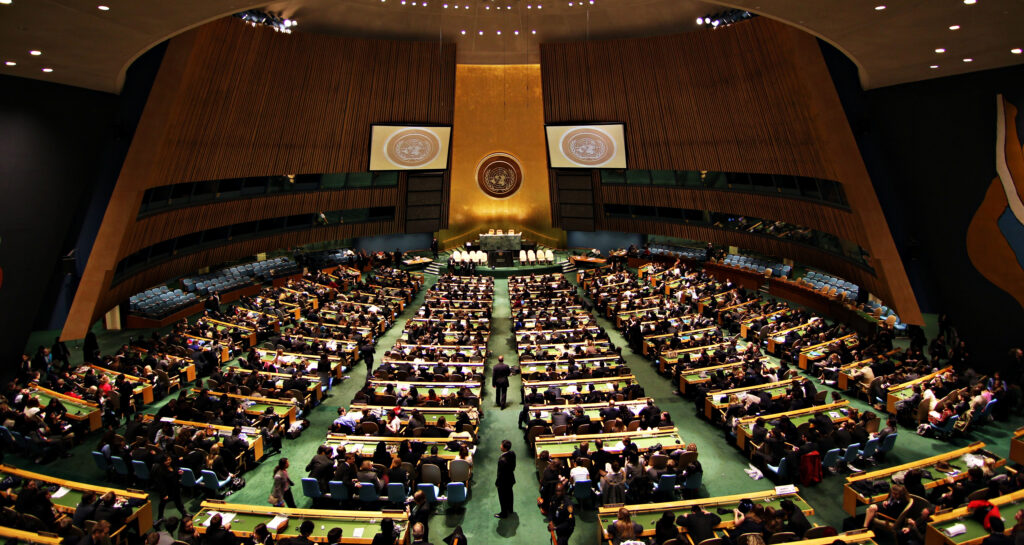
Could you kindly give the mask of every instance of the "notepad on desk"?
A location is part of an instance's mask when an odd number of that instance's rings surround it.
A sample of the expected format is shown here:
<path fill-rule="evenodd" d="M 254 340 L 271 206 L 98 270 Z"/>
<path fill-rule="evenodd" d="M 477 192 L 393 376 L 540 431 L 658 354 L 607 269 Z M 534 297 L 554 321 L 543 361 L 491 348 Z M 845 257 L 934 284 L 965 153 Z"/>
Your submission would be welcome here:
<path fill-rule="evenodd" d="M 360 538 L 363 536 L 364 532 L 364 528 L 360 527 L 354 529 L 352 535 L 353 538 Z"/>
<path fill-rule="evenodd" d="M 967 532 L 966 526 L 962 523 L 957 523 L 947 528 L 943 531 L 947 536 L 951 537 L 955 537 L 963 534 Z"/>
<path fill-rule="evenodd" d="M 57 490 L 57 491 L 52 494 L 52 498 L 60 498 L 66 495 L 70 490 L 69 488 L 62 486 Z"/>
<path fill-rule="evenodd" d="M 286 525 L 288 521 L 288 517 L 278 515 L 274 517 L 271 521 L 266 524 L 267 528 L 272 530 L 278 532 Z"/>

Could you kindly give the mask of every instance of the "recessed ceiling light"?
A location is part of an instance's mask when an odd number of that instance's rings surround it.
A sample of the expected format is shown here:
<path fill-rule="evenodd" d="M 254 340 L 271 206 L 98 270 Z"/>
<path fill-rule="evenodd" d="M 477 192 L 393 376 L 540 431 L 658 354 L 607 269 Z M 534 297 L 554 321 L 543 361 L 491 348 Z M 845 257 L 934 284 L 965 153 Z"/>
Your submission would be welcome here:
<path fill-rule="evenodd" d="M 0 0 L 0 4 L 7 5 L 8 5 L 12 4 L 12 0 Z"/>
<path fill-rule="evenodd" d="M 531 34 L 535 34 L 534 35 L 536 34 L 536 30 L 531 30 Z"/>
<path fill-rule="evenodd" d="M 98 10 L 105 11 L 109 11 L 110 9 L 110 7 L 105 5 L 98 5 L 97 8 Z"/>
<path fill-rule="evenodd" d="M 466 35 L 466 30 L 461 30 L 461 35 Z"/>
<path fill-rule="evenodd" d="M 977 0 L 963 0 L 964 4 L 968 5 L 972 5 L 976 4 Z"/>
<path fill-rule="evenodd" d="M 482 36 L 485 33 L 481 30 L 477 32 L 479 33 L 478 34 Z"/>
<path fill-rule="evenodd" d="M 503 33 L 499 30 L 497 31 L 496 32 L 497 35 L 501 35 Z"/>
<path fill-rule="evenodd" d="M 8 66 L 16 66 L 17 63 L 14 61 L 5 61 L 5 65 Z"/>
<path fill-rule="evenodd" d="M 963 58 L 963 62 L 967 63 L 972 62 L 973 62 L 973 58 Z"/>
<path fill-rule="evenodd" d="M 939 67 L 939 65 L 931 65 L 930 68 L 933 69 L 938 69 Z"/>
<path fill-rule="evenodd" d="M 941 54 L 946 52 L 946 49 L 944 48 L 937 48 L 933 51 L 938 54 Z"/>
<path fill-rule="evenodd" d="M 1020 48 L 1015 48 L 1010 50 L 1010 52 L 1013 54 L 1018 55 L 1022 54 L 1022 49 Z"/>
<path fill-rule="evenodd" d="M 34 56 L 38 56 L 42 54 L 42 52 L 38 50 L 30 50 L 29 53 Z"/>
<path fill-rule="evenodd" d="M 48 67 L 44 67 L 46 68 L 42 68 L 42 72 L 47 73 L 53 72 L 53 69 Z"/>
<path fill-rule="evenodd" d="M 469 8 L 470 10 L 470 6 L 468 4 L 464 6 L 464 9 L 468 10 Z"/>
<path fill-rule="evenodd" d="M 448 4 L 443 4 L 443 8 L 446 9 L 448 8 Z"/>
<path fill-rule="evenodd" d="M 874 8 L 877 11 L 881 11 L 886 9 L 886 6 L 884 5 L 879 5 Z"/>
<path fill-rule="evenodd" d="M 417 2 L 413 1 L 412 4 L 414 6 L 418 5 L 417 4 Z"/>
<path fill-rule="evenodd" d="M 961 28 L 960 25 L 952 25 L 948 27 L 950 31 L 951 30 L 958 30 Z"/>
<path fill-rule="evenodd" d="M 485 6 L 486 11 L 487 10 L 491 9 L 490 8 L 489 4 L 488 6 Z"/>
<path fill-rule="evenodd" d="M 542 5 L 538 5 L 537 8 L 538 9 L 542 9 L 543 6 Z"/>
<path fill-rule="evenodd" d="M 518 36 L 519 35 L 519 31 L 517 30 L 515 30 L 514 32 L 515 33 L 513 34 Z"/>
<path fill-rule="evenodd" d="M 527 9 L 532 9 L 532 5 L 527 5 Z"/>

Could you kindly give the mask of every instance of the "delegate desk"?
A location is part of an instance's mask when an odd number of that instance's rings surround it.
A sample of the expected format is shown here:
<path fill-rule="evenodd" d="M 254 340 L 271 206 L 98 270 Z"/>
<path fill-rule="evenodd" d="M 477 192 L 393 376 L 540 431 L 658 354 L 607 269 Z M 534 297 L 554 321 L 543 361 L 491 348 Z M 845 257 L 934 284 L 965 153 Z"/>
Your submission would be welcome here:
<path fill-rule="evenodd" d="M 570 406 L 561 405 L 557 406 L 543 405 L 532 405 L 528 406 L 527 410 L 531 416 L 535 414 L 539 413 L 541 418 L 551 424 L 551 414 L 556 407 L 564 411 L 574 410 L 576 408 L 582 408 L 585 414 L 590 417 L 592 422 L 603 422 L 603 418 L 600 414 L 601 409 L 608 407 L 608 402 L 600 402 L 596 403 L 590 403 L 578 404 Z M 620 409 L 620 413 L 623 408 L 628 409 L 633 416 L 637 417 L 640 412 L 651 398 L 640 398 L 635 400 L 614 402 L 614 406 Z M 630 420 L 622 419 L 625 424 Z"/>
<path fill-rule="evenodd" d="M 787 308 L 768 313 L 743 319 L 741 322 L 740 337 L 746 340 L 751 332 L 750 326 L 753 322 L 759 319 L 764 319 L 768 325 L 789 316 L 793 313 L 793 309 Z M 752 332 L 756 334 L 758 332 Z"/>
<path fill-rule="evenodd" d="M 253 373 L 256 373 L 263 377 L 275 379 L 274 389 L 284 393 L 283 382 L 294 377 L 291 373 L 283 373 L 264 371 L 253 371 L 240 367 L 237 362 L 232 362 L 223 367 L 236 369 L 236 375 L 247 377 Z M 305 394 L 305 399 L 302 400 L 306 406 L 311 407 L 321 401 L 323 397 L 323 388 L 321 384 L 319 375 L 309 374 L 298 374 L 295 377 L 306 380 L 311 383 L 307 388 Z"/>
<path fill-rule="evenodd" d="M 676 338 L 683 342 L 694 340 L 703 340 L 707 334 L 716 331 L 718 328 L 714 326 L 710 327 L 672 333 L 646 336 L 644 337 L 642 355 L 647 356 L 655 345 L 655 341 L 664 339 L 666 342 L 671 339 Z"/>
<path fill-rule="evenodd" d="M 25 543 L 43 545 L 61 545 L 64 539 L 54 534 L 46 532 L 41 533 L 31 532 L 3 526 L 0 526 L 0 536 L 5 542 L 18 544 Z"/>
<path fill-rule="evenodd" d="M 41 407 L 45 407 L 52 399 L 56 399 L 67 411 L 64 416 L 78 423 L 87 423 L 89 432 L 100 428 L 102 413 L 97 404 L 53 391 L 34 384 L 31 387 L 31 395 L 39 400 Z"/>
<path fill-rule="evenodd" d="M 786 396 L 787 392 L 794 382 L 799 382 L 804 379 L 798 378 L 751 386 L 722 390 L 708 392 L 705 401 L 705 417 L 711 422 L 715 422 L 714 415 L 719 414 L 723 417 L 730 403 L 730 399 L 733 395 L 737 396 L 744 393 L 753 393 L 765 391 L 771 395 L 773 400 Z"/>
<path fill-rule="evenodd" d="M 674 349 L 665 351 L 658 354 L 658 363 L 659 373 L 665 374 L 670 372 L 672 368 L 679 364 L 679 360 L 686 354 L 700 354 L 703 350 L 708 350 L 713 353 L 716 348 L 729 346 L 727 342 L 721 342 L 712 344 L 679 349 Z M 738 349 L 745 348 L 737 344 Z"/>
<path fill-rule="evenodd" d="M 112 386 L 117 376 L 123 375 L 128 382 L 134 385 L 133 394 L 141 396 L 143 404 L 148 405 L 154 401 L 153 385 L 146 379 L 130 375 L 92 364 L 88 364 L 87 367 L 93 369 L 96 374 L 105 375 L 111 379 Z"/>
<path fill-rule="evenodd" d="M 1011 439 L 1009 457 L 1012 461 L 1018 464 L 1024 464 L 1024 427 L 1016 429 L 1013 436 Z"/>
<path fill-rule="evenodd" d="M 835 424 L 848 420 L 846 407 L 850 404 L 846 399 L 840 402 L 773 414 L 747 417 L 740 420 L 736 430 L 737 447 L 744 451 L 751 434 L 751 429 L 755 421 L 759 418 L 764 418 L 766 428 L 770 430 L 775 426 L 770 422 L 783 416 L 788 416 L 794 426 L 798 427 L 802 424 L 809 421 L 818 413 L 827 413 Z"/>
<path fill-rule="evenodd" d="M 628 367 L 617 353 L 612 355 L 598 356 L 586 358 L 580 358 L 575 360 L 576 366 L 580 369 L 593 369 L 604 368 L 620 374 L 622 369 L 628 370 Z M 564 373 L 568 372 L 569 366 L 569 360 L 543 360 L 545 361 L 524 362 L 520 364 L 520 369 L 524 379 L 528 380 L 531 374 L 545 372 L 549 366 L 554 366 L 556 372 L 560 373 Z"/>
<path fill-rule="evenodd" d="M 208 338 L 200 337 L 190 334 L 184 334 L 183 336 L 185 339 L 187 348 L 194 351 L 196 350 L 213 349 L 213 340 Z M 222 363 L 226 362 L 231 358 L 230 346 L 220 345 L 220 353 L 219 362 Z"/>
<path fill-rule="evenodd" d="M 801 338 L 804 334 L 805 330 L 820 321 L 820 318 L 814 317 L 807 322 L 790 328 L 778 331 L 772 334 L 767 341 L 767 349 L 770 354 L 776 355 L 776 353 L 785 343 L 788 333 L 793 333 Z"/>
<path fill-rule="evenodd" d="M 524 392 L 528 389 L 536 388 L 539 394 L 553 387 L 562 395 L 579 393 L 584 394 L 590 391 L 592 386 L 594 391 L 604 393 L 621 392 L 623 388 L 636 382 L 635 375 L 621 375 L 621 376 L 591 379 L 584 379 L 549 381 L 538 381 L 522 380 L 522 391 Z"/>
<path fill-rule="evenodd" d="M 989 534 L 978 519 L 970 515 L 966 506 L 935 515 L 926 530 L 925 545 L 979 545 Z M 1019 509 L 1024 508 L 1024 489 L 1011 493 L 987 500 L 997 506 L 1003 518 L 1007 520 L 1006 527 L 1006 533 L 1011 533 L 1013 517 Z M 951 527 L 961 523 L 967 531 L 955 537 L 951 537 L 945 532 Z"/>
<path fill-rule="evenodd" d="M 297 416 L 297 407 L 289 400 L 268 398 L 257 396 L 249 396 L 219 392 L 211 390 L 206 393 L 213 397 L 222 397 L 226 396 L 238 400 L 241 404 L 247 414 L 251 416 L 260 416 L 269 408 L 288 425 L 294 422 Z M 198 394 L 201 390 L 193 389 L 193 394 Z"/>
<path fill-rule="evenodd" d="M 228 436 L 233 432 L 233 427 L 228 426 L 174 419 L 172 418 L 161 418 L 157 423 L 161 425 L 165 423 L 172 425 L 176 431 L 181 428 L 191 428 L 196 429 L 211 430 L 216 432 L 218 439 Z M 246 426 L 241 426 L 242 432 L 249 446 L 248 449 L 251 450 L 255 461 L 261 460 L 263 456 L 263 438 L 261 433 L 257 429 Z M 157 421 L 154 415 L 146 414 L 143 417 L 143 422 L 152 423 Z M 239 458 L 244 462 L 244 456 Z"/>
<path fill-rule="evenodd" d="M 888 388 L 886 398 L 886 413 L 897 415 L 897 404 L 901 401 L 913 395 L 913 386 L 927 382 L 943 374 L 952 372 L 952 366 L 947 366 L 943 368 L 913 380 L 896 385 L 892 385 Z"/>
<path fill-rule="evenodd" d="M 409 407 L 401 411 L 399 416 L 403 423 L 407 423 L 412 410 L 415 409 L 424 419 L 427 425 L 436 425 L 439 418 L 444 417 L 449 424 L 454 425 L 459 413 L 467 413 L 472 426 L 479 426 L 479 414 L 477 410 L 466 407 Z M 380 415 L 390 415 L 395 408 L 394 406 L 370 405 L 363 403 L 354 403 L 350 405 L 349 411 L 374 412 Z"/>
<path fill-rule="evenodd" d="M 867 505 L 880 502 L 888 497 L 888 493 L 872 496 L 866 496 L 853 487 L 854 483 L 883 479 L 891 479 L 894 474 L 917 468 L 926 471 L 921 483 L 926 490 L 942 485 L 947 477 L 951 477 L 955 480 L 961 480 L 967 477 L 968 466 L 961 458 L 969 454 L 991 459 L 987 467 L 994 469 L 1005 465 L 1005 460 L 986 450 L 984 442 L 976 442 L 968 446 L 945 453 L 905 463 L 900 465 L 874 471 L 858 473 L 847 477 L 843 492 L 843 509 L 854 517 L 859 504 Z M 941 471 L 936 467 L 941 461 L 953 470 L 947 473 Z"/>
<path fill-rule="evenodd" d="M 807 347 L 801 349 L 798 359 L 798 364 L 801 370 L 807 370 L 810 363 L 821 360 L 826 357 L 828 348 L 834 344 L 841 342 L 845 344 L 847 348 L 852 349 L 856 348 L 859 344 L 859 337 L 855 333 Z"/>
<path fill-rule="evenodd" d="M 656 503 L 624 505 L 630 512 L 632 521 L 641 524 L 644 529 L 642 537 L 654 537 L 658 520 L 664 512 L 671 511 L 676 517 L 689 514 L 693 505 L 698 505 L 713 513 L 719 508 L 731 511 L 736 508 L 742 499 L 750 499 L 756 504 L 773 507 L 777 512 L 781 510 L 781 502 L 789 498 L 806 516 L 814 515 L 814 510 L 799 494 L 799 490 L 795 486 L 792 493 L 778 494 L 774 489 L 770 490 L 707 498 Z M 598 515 L 600 543 L 610 543 L 610 537 L 606 531 L 609 525 L 617 519 L 618 510 L 623 505 L 612 505 L 599 508 Z M 722 515 L 722 521 L 715 530 L 716 537 L 726 537 L 725 531 L 733 529 L 733 520 L 731 515 Z M 827 543 L 832 544 L 838 537 L 829 537 Z M 685 535 L 685 529 L 680 529 Z"/>
<path fill-rule="evenodd" d="M 279 361 L 282 363 L 290 365 L 298 365 L 300 361 L 304 369 L 305 373 L 310 374 L 317 373 L 318 363 L 320 356 L 313 354 L 307 354 L 283 352 Z M 343 356 L 334 355 L 328 354 L 328 358 L 331 362 L 331 375 L 336 378 L 341 378 L 346 370 L 346 362 Z M 273 362 L 277 356 L 277 350 L 256 348 L 256 351 L 262 363 Z"/>
<path fill-rule="evenodd" d="M 342 528 L 342 544 L 369 544 L 380 529 L 380 519 L 391 518 L 396 522 L 396 527 L 401 528 L 399 543 L 407 543 L 409 538 L 408 517 L 403 511 L 348 511 L 289 508 L 226 503 L 219 501 L 204 501 L 194 519 L 194 526 L 200 534 L 204 534 L 211 518 L 216 514 L 220 514 L 225 519 L 229 517 L 230 531 L 236 536 L 242 538 L 250 538 L 257 524 L 264 523 L 269 527 L 274 520 L 284 520 L 283 526 L 270 530 L 278 542 L 299 537 L 298 529 L 304 521 L 313 521 L 313 532 L 308 538 L 315 543 L 327 543 L 327 532 L 336 527 Z"/>
<path fill-rule="evenodd" d="M 438 456 L 447 460 L 452 460 L 456 458 L 457 452 L 447 450 L 446 445 L 453 440 L 448 437 L 416 437 L 394 436 L 367 436 L 339 434 L 329 433 L 324 444 L 332 450 L 336 457 L 343 447 L 346 453 L 353 453 L 360 457 L 368 458 L 373 456 L 378 443 L 385 443 L 387 452 L 393 455 L 397 453 L 398 448 L 403 441 L 417 442 L 426 444 L 428 451 L 430 446 L 438 446 Z M 476 444 L 466 445 L 472 455 L 476 453 Z"/>
<path fill-rule="evenodd" d="M 558 436 L 550 435 L 543 435 L 536 437 L 534 444 L 537 453 L 547 451 L 552 458 L 563 458 L 570 457 L 577 447 L 582 443 L 588 443 L 598 440 L 602 440 L 604 444 L 604 450 L 611 452 L 620 452 L 622 448 L 620 444 L 624 438 L 628 438 L 638 447 L 639 452 L 644 452 L 656 445 L 661 444 L 663 452 L 672 452 L 673 450 L 685 448 L 686 444 L 675 427 L 669 426 L 653 430 L 642 430 L 613 433 L 602 433 Z"/>
<path fill-rule="evenodd" d="M 457 382 L 408 381 L 384 380 L 371 379 L 369 383 L 376 394 L 386 394 L 387 386 L 393 386 L 393 391 L 397 394 L 406 393 L 412 388 L 416 388 L 423 400 L 431 389 L 441 398 L 454 394 L 464 388 L 468 388 L 472 394 L 479 400 L 482 393 L 482 387 L 480 382 L 471 381 Z"/>
<path fill-rule="evenodd" d="M 678 387 L 681 394 L 686 395 L 694 392 L 696 386 L 710 381 L 710 375 L 721 371 L 727 374 L 731 374 L 746 367 L 748 363 L 740 361 L 736 362 L 698 368 L 687 369 L 680 374 Z M 763 366 L 770 370 L 779 367 L 766 358 L 760 360 Z"/>
<path fill-rule="evenodd" d="M 56 510 L 61 513 L 71 515 L 80 502 L 85 492 L 93 492 L 100 496 L 108 492 L 113 492 L 119 500 L 133 501 L 140 504 L 131 509 L 131 513 L 126 519 L 126 525 L 133 523 L 137 525 L 138 533 L 142 535 L 152 528 L 153 522 L 152 506 L 148 493 L 138 490 L 124 490 L 103 486 L 99 486 L 67 480 L 24 470 L 0 463 L 0 479 L 4 476 L 14 476 L 26 479 L 42 481 L 48 485 L 55 485 L 61 487 L 58 491 L 52 494 L 50 498 Z M 111 540 L 117 542 L 124 527 L 118 528 L 111 527 Z"/>

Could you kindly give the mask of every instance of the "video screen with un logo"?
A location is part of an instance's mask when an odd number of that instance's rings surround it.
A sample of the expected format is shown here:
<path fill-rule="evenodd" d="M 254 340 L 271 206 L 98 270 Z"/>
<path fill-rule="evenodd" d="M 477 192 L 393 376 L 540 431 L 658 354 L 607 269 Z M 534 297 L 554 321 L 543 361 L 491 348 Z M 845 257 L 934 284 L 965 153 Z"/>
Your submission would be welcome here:
<path fill-rule="evenodd" d="M 420 126 L 372 125 L 369 171 L 418 170 L 442 170 L 447 168 L 451 131 L 450 126 Z"/>
<path fill-rule="evenodd" d="M 545 125 L 550 168 L 598 168 L 621 169 L 627 168 L 626 154 L 623 124 L 611 123 L 607 124 L 579 125 Z"/>

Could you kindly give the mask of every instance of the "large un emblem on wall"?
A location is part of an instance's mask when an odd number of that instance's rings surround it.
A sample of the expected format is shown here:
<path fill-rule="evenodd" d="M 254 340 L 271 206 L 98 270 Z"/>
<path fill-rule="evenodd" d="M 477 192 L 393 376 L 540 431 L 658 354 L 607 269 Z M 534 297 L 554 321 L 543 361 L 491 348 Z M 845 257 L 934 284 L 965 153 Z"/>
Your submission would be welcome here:
<path fill-rule="evenodd" d="M 415 168 L 429 163 L 437 157 L 442 146 L 436 135 L 426 130 L 414 128 L 396 131 L 385 144 L 386 156 L 390 162 L 402 168 Z"/>
<path fill-rule="evenodd" d="M 615 154 L 615 143 L 613 139 L 602 131 L 588 127 L 582 127 L 567 132 L 563 135 L 560 146 L 564 156 L 580 165 L 589 166 L 601 165 L 611 159 Z"/>
<path fill-rule="evenodd" d="M 481 190 L 488 195 L 495 198 L 503 198 L 511 196 L 521 187 L 523 179 L 523 170 L 518 160 L 507 153 L 497 152 L 483 158 L 478 165 L 476 172 L 476 177 Z"/>

